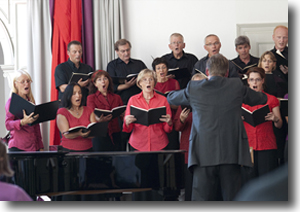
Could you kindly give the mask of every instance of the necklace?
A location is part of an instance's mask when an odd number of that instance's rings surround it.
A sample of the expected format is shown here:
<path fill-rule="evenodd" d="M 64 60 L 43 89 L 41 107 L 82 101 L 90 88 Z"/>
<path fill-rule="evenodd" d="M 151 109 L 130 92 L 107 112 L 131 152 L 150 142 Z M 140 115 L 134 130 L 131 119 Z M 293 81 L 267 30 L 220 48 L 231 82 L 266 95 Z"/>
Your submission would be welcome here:
<path fill-rule="evenodd" d="M 75 112 L 78 117 L 79 114 L 79 110 L 77 111 L 74 110 L 76 109 L 71 108 L 70 111 Z"/>

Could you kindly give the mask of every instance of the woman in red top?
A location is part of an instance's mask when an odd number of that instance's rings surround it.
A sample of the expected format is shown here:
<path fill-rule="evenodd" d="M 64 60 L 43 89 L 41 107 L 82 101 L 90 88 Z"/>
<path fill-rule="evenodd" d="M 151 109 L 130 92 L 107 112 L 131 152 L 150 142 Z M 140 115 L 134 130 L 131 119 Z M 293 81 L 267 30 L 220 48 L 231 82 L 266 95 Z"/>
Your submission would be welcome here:
<path fill-rule="evenodd" d="M 172 128 L 171 110 L 166 98 L 167 97 L 158 94 L 154 91 L 154 87 L 156 83 L 156 74 L 154 71 L 147 69 L 143 69 L 139 74 L 136 82 L 138 87 L 142 89 L 141 93 L 133 96 L 129 99 L 125 113 L 123 125 L 123 131 L 128 133 L 132 131 L 129 141 L 130 147 L 131 150 L 146 151 L 155 151 L 164 149 L 169 143 L 168 138 L 166 133 L 171 132 Z M 155 108 L 163 106 L 167 107 L 166 108 L 166 115 L 163 115 L 160 119 L 161 123 L 154 124 L 147 126 L 135 123 L 136 119 L 134 115 L 130 115 L 130 106 L 132 105 L 144 109 L 148 110 L 151 108 Z"/>
<path fill-rule="evenodd" d="M 68 132 L 69 128 L 80 126 L 87 126 L 92 122 L 96 122 L 95 115 L 92 108 L 82 105 L 82 90 L 79 84 L 73 82 L 69 84 L 66 88 L 63 96 L 61 101 L 62 107 L 57 112 L 57 125 L 62 135 L 61 144 L 65 150 L 70 151 L 93 151 L 92 139 L 88 137 L 90 131 L 83 133 L 82 130 L 76 132 L 70 133 Z"/>
<path fill-rule="evenodd" d="M 252 170 L 251 177 L 257 177 L 262 175 L 276 168 L 278 163 L 277 158 L 277 150 L 276 139 L 273 130 L 273 123 L 276 128 L 281 128 L 282 124 L 282 120 L 281 118 L 278 99 L 274 96 L 268 94 L 263 91 L 264 87 L 265 73 L 264 69 L 258 67 L 254 67 L 249 69 L 247 73 L 248 79 L 248 83 L 250 88 L 258 92 L 263 92 L 267 95 L 268 99 L 267 103 L 271 112 L 267 114 L 264 119 L 267 121 L 254 127 L 246 122 L 244 120 L 244 125 L 246 130 L 250 147 L 253 147 L 254 159 L 254 166 Z M 243 104 L 242 106 L 248 110 L 253 111 L 264 106 L 265 105 L 259 105 L 252 107 L 248 105 Z"/>
<path fill-rule="evenodd" d="M 87 106 L 93 109 L 97 108 L 100 109 L 111 110 L 116 107 L 124 105 L 123 104 L 121 97 L 113 92 L 113 83 L 111 78 L 109 74 L 105 71 L 99 70 L 92 75 L 91 84 L 89 90 L 90 95 L 87 98 Z M 121 129 L 119 125 L 119 118 L 112 119 L 112 115 L 108 115 L 103 117 L 104 121 L 109 121 L 108 128 L 108 133 L 106 137 L 96 137 L 92 139 L 93 143 L 93 147 L 94 151 L 121 151 Z"/>
<path fill-rule="evenodd" d="M 154 88 L 154 90 L 160 92 L 166 96 L 168 92 L 175 90 L 180 90 L 180 86 L 177 80 L 173 79 L 168 76 L 167 77 L 168 69 L 168 65 L 167 61 L 163 58 L 156 58 L 152 63 L 153 70 L 156 72 L 157 80 L 157 82 Z M 170 134 L 169 132 L 168 134 L 169 144 L 167 148 L 170 149 L 178 150 L 179 148 L 179 133 L 173 127 L 173 129 Z M 172 105 L 170 105 L 172 113 L 172 118 L 174 123 L 174 119 L 178 106 Z"/>

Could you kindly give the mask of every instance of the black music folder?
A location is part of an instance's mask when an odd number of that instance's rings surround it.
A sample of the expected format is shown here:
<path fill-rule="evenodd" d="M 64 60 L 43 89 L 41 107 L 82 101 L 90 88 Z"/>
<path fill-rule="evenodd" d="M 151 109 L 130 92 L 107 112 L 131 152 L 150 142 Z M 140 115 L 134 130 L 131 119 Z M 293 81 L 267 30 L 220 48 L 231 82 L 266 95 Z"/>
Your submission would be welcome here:
<path fill-rule="evenodd" d="M 87 127 L 83 126 L 78 126 L 70 128 L 69 129 L 67 132 L 72 133 L 77 132 L 82 129 L 82 131 L 83 133 L 88 131 L 91 130 L 91 131 L 88 137 L 95 137 L 93 136 L 105 137 L 107 134 L 108 122 L 92 122 L 94 123 L 90 123 Z"/>
<path fill-rule="evenodd" d="M 191 74 L 187 68 L 176 68 L 174 69 L 169 69 L 167 75 L 171 75 L 169 74 L 175 75 L 175 79 L 190 78 L 191 78 Z"/>
<path fill-rule="evenodd" d="M 270 111 L 268 105 L 263 106 L 263 107 L 253 111 L 254 112 L 251 112 L 242 106 L 242 116 L 244 117 L 244 121 L 245 121 L 254 127 L 262 123 L 266 122 L 265 117 Z"/>
<path fill-rule="evenodd" d="M 131 105 L 130 108 L 130 114 L 136 116 L 134 117 L 138 120 L 134 123 L 138 123 L 147 126 L 158 123 L 163 123 L 158 119 L 160 119 L 162 115 L 166 115 L 166 107 L 164 106 L 156 108 L 152 108 L 148 110 L 144 109 L 134 106 Z"/>
<path fill-rule="evenodd" d="M 288 67 L 288 60 L 285 58 L 280 54 L 276 52 L 276 54 L 280 57 L 276 57 L 277 61 L 275 62 L 278 64 L 283 65 Z"/>
<path fill-rule="evenodd" d="M 124 84 L 126 79 L 127 83 L 129 81 L 133 78 L 137 78 L 138 74 L 139 73 L 134 73 L 136 74 L 130 74 L 124 77 L 111 76 L 112 79 L 114 84 Z"/>
<path fill-rule="evenodd" d="M 288 116 L 288 99 L 280 99 L 280 111 L 282 116 Z"/>
<path fill-rule="evenodd" d="M 184 110 L 185 108 L 190 109 L 190 112 L 192 112 L 192 107 L 189 105 L 181 105 L 181 109 Z"/>
<path fill-rule="evenodd" d="M 83 73 L 75 73 L 73 72 L 71 77 L 69 81 L 69 85 L 71 82 L 75 82 L 77 83 L 82 77 L 82 81 L 84 81 L 90 78 L 94 72 L 91 72 L 87 74 Z"/>
<path fill-rule="evenodd" d="M 111 120 L 115 118 L 120 116 L 126 109 L 126 105 L 122 105 L 124 106 L 120 106 L 116 107 L 111 110 L 107 110 L 96 108 L 94 110 L 95 116 L 96 114 L 99 118 L 102 114 L 105 116 L 112 114 L 112 118 Z"/>
<path fill-rule="evenodd" d="M 55 101 L 44 103 L 39 105 L 35 105 L 32 103 L 24 99 L 20 96 L 14 93 L 12 93 L 11 102 L 9 110 L 9 112 L 21 119 L 23 118 L 23 110 L 25 110 L 26 115 L 30 115 L 33 111 L 34 113 L 34 117 L 36 114 L 40 114 L 37 120 L 29 125 L 34 125 L 43 122 L 55 119 L 56 118 L 56 114 L 59 107 L 59 101 Z"/>
<path fill-rule="evenodd" d="M 163 93 L 155 89 L 154 90 L 155 92 L 163 96 L 167 97 L 167 95 L 172 91 L 167 91 Z"/>

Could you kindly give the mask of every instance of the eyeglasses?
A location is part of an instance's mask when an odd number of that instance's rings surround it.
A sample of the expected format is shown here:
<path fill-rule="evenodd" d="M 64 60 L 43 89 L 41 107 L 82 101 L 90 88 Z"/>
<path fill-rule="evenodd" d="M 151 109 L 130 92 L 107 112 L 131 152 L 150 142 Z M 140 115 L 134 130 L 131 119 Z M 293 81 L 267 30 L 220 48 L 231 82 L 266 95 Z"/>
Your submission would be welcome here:
<path fill-rule="evenodd" d="M 178 44 L 179 45 L 184 43 L 180 41 L 177 42 L 171 42 L 172 45 L 174 45 Z"/>
<path fill-rule="evenodd" d="M 29 80 L 16 81 L 22 84 L 28 83 L 28 84 L 32 83 L 32 81 L 28 79 Z"/>
<path fill-rule="evenodd" d="M 102 77 L 104 78 L 97 78 L 96 82 L 97 81 L 101 81 L 99 82 L 104 81 L 108 81 L 108 78 L 106 77 Z"/>
<path fill-rule="evenodd" d="M 269 60 L 262 60 L 262 62 L 274 63 L 273 62 L 275 61 Z"/>
<path fill-rule="evenodd" d="M 219 45 L 221 43 L 219 42 L 214 42 L 216 43 L 211 43 L 205 44 L 205 45 L 210 47 L 214 45 L 215 46 Z"/>
<path fill-rule="evenodd" d="M 142 81 L 145 82 L 149 81 L 150 82 L 154 81 L 155 80 L 151 77 L 149 78 L 142 78 Z"/>
<path fill-rule="evenodd" d="M 255 78 L 257 79 L 250 78 L 249 81 L 252 82 L 261 82 L 263 80 L 260 78 Z"/>

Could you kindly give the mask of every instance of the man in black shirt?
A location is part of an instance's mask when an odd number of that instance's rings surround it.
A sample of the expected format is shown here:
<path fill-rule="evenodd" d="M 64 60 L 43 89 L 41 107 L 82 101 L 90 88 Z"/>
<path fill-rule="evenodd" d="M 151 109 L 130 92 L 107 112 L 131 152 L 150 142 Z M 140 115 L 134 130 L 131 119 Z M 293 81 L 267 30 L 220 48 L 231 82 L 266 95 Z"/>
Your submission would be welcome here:
<path fill-rule="evenodd" d="M 85 73 L 87 74 L 94 71 L 92 67 L 86 64 L 84 64 L 80 62 L 82 57 L 82 46 L 80 42 L 74 40 L 69 43 L 67 47 L 67 53 L 69 57 L 68 61 L 65 62 L 58 65 L 55 70 L 55 80 L 56 88 L 59 92 L 58 99 L 61 99 L 65 89 L 67 86 L 71 77 L 73 72 L 76 73 Z M 78 83 L 82 88 L 83 96 L 82 100 L 84 105 L 86 104 L 86 100 L 88 93 L 88 87 L 90 80 L 88 79 L 84 81 L 83 82 L 81 78 L 78 82 Z"/>
<path fill-rule="evenodd" d="M 249 68 L 258 66 L 259 58 L 252 56 L 249 52 L 251 48 L 249 38 L 246 36 L 242 36 L 244 35 L 237 37 L 235 40 L 235 49 L 239 56 L 232 60 L 231 61 L 235 66 L 238 73 L 241 79 L 242 79 L 248 70 Z"/>
<path fill-rule="evenodd" d="M 276 64 L 277 68 L 277 70 L 279 70 L 282 72 L 285 79 L 288 83 L 288 46 L 287 48 L 288 42 L 288 29 L 286 26 L 280 25 L 275 27 L 272 37 L 275 45 L 273 49 L 271 50 L 275 56 L 277 60 Z"/>
<path fill-rule="evenodd" d="M 170 41 L 169 48 L 170 48 L 172 52 L 168 54 L 163 55 L 162 57 L 167 60 L 169 68 L 171 69 L 178 68 L 187 68 L 190 73 L 192 73 L 192 72 L 194 65 L 198 60 L 196 56 L 192 54 L 188 53 L 186 53 L 182 50 L 185 48 L 184 38 L 183 37 L 180 33 L 173 33 L 170 37 Z M 185 88 L 190 79 L 191 78 L 184 78 L 182 79 L 178 79 L 179 84 L 181 89 Z"/>
<path fill-rule="evenodd" d="M 119 39 L 115 44 L 115 50 L 118 56 L 118 58 L 108 63 L 107 67 L 107 71 L 111 77 L 125 77 L 130 74 L 137 74 L 142 70 L 148 67 L 140 60 L 134 59 L 132 59 L 130 53 L 131 49 L 131 45 L 129 41 L 125 39 Z M 114 91 L 121 96 L 122 99 L 124 104 L 126 105 L 130 97 L 142 91 L 136 86 L 136 77 L 129 80 L 131 81 L 126 81 L 124 84 L 114 83 Z"/>
<path fill-rule="evenodd" d="M 107 71 L 111 77 L 125 77 L 130 74 L 137 74 L 143 69 L 147 68 L 145 64 L 140 60 L 134 59 L 131 58 L 131 44 L 128 40 L 124 39 L 120 39 L 115 43 L 114 47 L 117 54 L 118 58 L 108 63 L 107 67 Z M 130 97 L 137 94 L 141 92 L 141 89 L 137 87 L 136 82 L 137 77 L 135 77 L 130 80 L 125 82 L 124 84 L 118 83 L 114 83 L 114 92 L 120 95 L 124 105 L 126 105 Z M 127 146 L 128 140 L 130 136 L 130 133 L 122 132 L 121 151 L 127 151 Z M 121 129 L 123 124 L 123 123 L 122 121 L 119 122 Z"/>
<path fill-rule="evenodd" d="M 204 74 L 206 74 L 206 64 L 207 62 L 210 57 L 219 53 L 221 47 L 221 43 L 217 35 L 211 34 L 210 34 L 206 36 L 204 42 L 205 42 L 204 47 L 205 49 L 208 53 L 208 55 L 199 60 L 194 66 L 192 74 L 193 75 L 197 73 L 201 72 Z M 235 67 L 231 61 L 229 61 L 229 72 L 228 77 L 239 77 Z"/>

